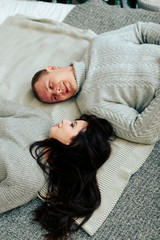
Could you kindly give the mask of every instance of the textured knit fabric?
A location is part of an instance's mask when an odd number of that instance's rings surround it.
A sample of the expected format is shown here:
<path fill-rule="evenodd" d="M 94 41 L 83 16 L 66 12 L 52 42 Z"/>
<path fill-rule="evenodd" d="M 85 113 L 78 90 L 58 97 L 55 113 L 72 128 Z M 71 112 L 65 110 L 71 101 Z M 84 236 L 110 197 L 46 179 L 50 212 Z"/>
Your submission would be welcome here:
<path fill-rule="evenodd" d="M 77 99 L 77 103 L 82 113 L 91 113 L 107 119 L 112 123 L 118 137 L 131 141 L 140 143 L 149 144 L 156 142 L 160 137 L 160 125 L 159 121 L 160 117 L 160 46 L 160 24 L 146 23 L 139 22 L 139 23 L 125 27 L 119 30 L 104 33 L 96 37 L 95 38 L 84 58 L 84 60 L 80 62 L 73 62 L 79 92 Z"/>
<path fill-rule="evenodd" d="M 38 165 L 36 161 L 32 157 L 29 151 L 29 147 L 31 143 L 38 140 L 42 140 L 47 137 L 48 137 L 49 129 L 52 125 L 51 121 L 49 116 L 42 112 L 37 110 L 4 100 L 0 100 L 0 168 L 0 213 L 4 212 L 24 204 L 28 202 L 33 198 L 37 197 L 37 192 L 43 187 L 45 180 L 43 172 Z"/>
<path fill-rule="evenodd" d="M 82 29 L 90 29 L 97 33 L 98 34 L 100 34 L 104 32 L 118 29 L 131 24 L 137 23 L 138 21 L 147 22 L 152 21 L 150 22 L 160 23 L 160 14 L 159 12 L 147 11 L 143 9 L 120 8 L 116 6 L 112 6 L 108 4 L 107 4 L 102 0 L 89 0 L 83 4 L 80 4 L 76 5 L 76 7 L 72 9 L 69 15 L 65 18 L 64 22 L 73 26 L 78 27 Z"/>

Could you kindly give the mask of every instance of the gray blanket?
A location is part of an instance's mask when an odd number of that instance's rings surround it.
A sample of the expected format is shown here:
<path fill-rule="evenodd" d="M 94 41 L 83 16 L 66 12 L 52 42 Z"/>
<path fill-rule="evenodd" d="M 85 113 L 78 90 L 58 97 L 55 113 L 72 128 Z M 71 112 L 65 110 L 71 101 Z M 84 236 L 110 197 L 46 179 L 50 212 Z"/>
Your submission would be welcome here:
<path fill-rule="evenodd" d="M 158 231 L 159 224 L 158 219 L 158 161 L 160 157 L 160 142 L 157 142 L 152 152 L 143 166 L 139 169 L 137 173 L 132 176 L 128 185 L 125 189 L 114 209 L 101 227 L 94 236 L 90 237 L 82 230 L 79 231 L 77 235 L 77 240 L 88 240 L 92 239 L 97 240 L 130 240 L 128 239 L 137 240 L 156 240 L 160 238 Z M 151 21 L 160 23 L 160 13 L 149 12 L 144 10 L 126 9 L 120 9 L 116 7 L 109 6 L 101 0 L 90 0 L 84 4 L 76 6 L 67 17 L 65 20 L 66 23 L 82 28 L 90 28 L 98 33 L 120 28 L 122 26 L 137 22 L 138 20 L 143 21 Z M 1 239 L 4 240 L 40 240 L 44 239 L 41 235 L 41 228 L 39 224 L 32 222 L 33 215 L 31 211 L 39 205 L 41 200 L 35 199 L 28 204 L 1 215 L 0 221 Z"/>
<path fill-rule="evenodd" d="M 102 0 L 90 0 L 85 3 L 77 6 L 71 11 L 71 13 L 65 18 L 64 22 L 73 26 L 75 26 L 84 29 L 88 28 L 92 30 L 98 34 L 108 31 L 115 30 L 127 25 L 135 23 L 138 21 L 150 22 L 160 23 L 160 12 L 152 12 L 141 9 L 120 8 L 117 6 L 112 6 L 107 4 Z"/>

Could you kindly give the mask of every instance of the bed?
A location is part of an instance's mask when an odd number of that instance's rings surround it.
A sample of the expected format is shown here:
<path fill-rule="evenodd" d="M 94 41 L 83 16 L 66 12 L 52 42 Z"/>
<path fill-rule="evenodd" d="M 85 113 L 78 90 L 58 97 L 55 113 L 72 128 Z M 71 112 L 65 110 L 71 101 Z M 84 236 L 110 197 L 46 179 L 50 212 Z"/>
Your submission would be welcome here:
<path fill-rule="evenodd" d="M 74 98 L 64 103 L 59 103 L 54 106 L 41 103 L 34 98 L 30 89 L 30 80 L 34 73 L 45 66 L 46 62 L 51 64 L 60 65 L 69 64 L 72 59 L 79 60 L 96 34 L 117 29 L 124 26 L 140 21 L 149 21 L 160 23 L 160 13 L 147 11 L 140 9 L 120 8 L 117 6 L 110 6 L 101 0 L 91 0 L 83 4 L 73 5 L 56 4 L 40 2 L 8 0 L 1 0 L 0 5 L 0 47 L 1 57 L 0 98 L 15 102 L 35 108 L 39 108 L 49 114 L 53 120 L 53 124 L 58 122 L 64 117 L 73 119 L 80 114 Z M 111 158 L 107 162 L 99 171 L 97 175 L 102 196 L 102 202 L 101 206 L 79 232 L 71 237 L 81 240 L 84 239 L 140 239 L 159 239 L 158 230 L 158 161 L 160 157 L 160 141 L 153 145 L 146 146 L 133 144 L 119 139 L 117 139 L 113 145 L 113 152 Z M 24 239 L 35 240 L 43 239 L 41 229 L 39 224 L 32 221 L 33 215 L 32 211 L 40 204 L 41 200 L 36 198 L 24 205 L 7 212 L 1 214 L 0 219 L 1 239 L 4 240 Z M 64 57 L 62 61 L 62 53 Z"/>

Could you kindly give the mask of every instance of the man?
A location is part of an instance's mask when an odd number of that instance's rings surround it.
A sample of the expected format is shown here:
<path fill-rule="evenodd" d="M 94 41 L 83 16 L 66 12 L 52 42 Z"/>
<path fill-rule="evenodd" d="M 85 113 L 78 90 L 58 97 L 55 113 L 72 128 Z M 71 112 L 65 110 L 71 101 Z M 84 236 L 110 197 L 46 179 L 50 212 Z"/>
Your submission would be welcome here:
<path fill-rule="evenodd" d="M 42 101 L 51 103 L 65 100 L 76 95 L 76 100 L 80 110 L 83 113 L 90 113 L 105 118 L 111 122 L 118 136 L 127 140 L 141 143 L 150 144 L 155 142 L 160 139 L 160 126 L 159 122 L 160 116 L 160 30 L 160 24 L 148 23 L 143 23 L 139 23 L 125 27 L 115 31 L 103 33 L 95 38 L 89 48 L 81 62 L 72 62 L 70 66 L 62 68 L 58 68 L 53 66 L 48 67 L 32 79 L 32 85 L 35 95 Z"/>

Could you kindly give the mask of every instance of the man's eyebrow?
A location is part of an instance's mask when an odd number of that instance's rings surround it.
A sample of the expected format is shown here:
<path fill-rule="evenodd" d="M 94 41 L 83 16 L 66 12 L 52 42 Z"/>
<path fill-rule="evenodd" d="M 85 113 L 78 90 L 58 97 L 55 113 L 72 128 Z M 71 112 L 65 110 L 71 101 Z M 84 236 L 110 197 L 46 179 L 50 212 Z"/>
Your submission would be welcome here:
<path fill-rule="evenodd" d="M 45 88 L 48 92 L 49 86 L 49 81 L 46 81 Z"/>

